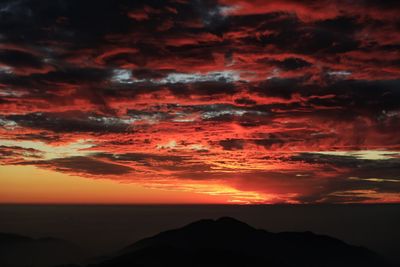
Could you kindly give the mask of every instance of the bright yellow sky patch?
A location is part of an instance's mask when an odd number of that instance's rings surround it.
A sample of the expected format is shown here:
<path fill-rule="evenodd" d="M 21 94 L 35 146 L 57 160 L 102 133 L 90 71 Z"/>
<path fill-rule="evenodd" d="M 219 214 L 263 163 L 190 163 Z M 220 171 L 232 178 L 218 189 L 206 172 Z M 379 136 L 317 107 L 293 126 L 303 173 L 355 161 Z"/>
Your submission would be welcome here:
<path fill-rule="evenodd" d="M 99 180 L 78 177 L 48 170 L 40 169 L 33 166 L 0 166 L 0 203 L 101 203 L 113 204 L 116 203 L 154 204 L 171 203 L 227 203 L 228 196 L 208 196 L 191 192 L 180 192 L 147 188 L 131 183 L 127 184 L 104 179 L 97 179 Z"/>

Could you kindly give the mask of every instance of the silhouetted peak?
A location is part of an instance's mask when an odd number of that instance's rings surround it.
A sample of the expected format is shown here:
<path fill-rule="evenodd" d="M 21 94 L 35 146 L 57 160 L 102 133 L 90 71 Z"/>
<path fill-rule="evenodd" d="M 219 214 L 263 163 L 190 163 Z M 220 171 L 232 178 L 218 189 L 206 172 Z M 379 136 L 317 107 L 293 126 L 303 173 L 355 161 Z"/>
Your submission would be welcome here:
<path fill-rule="evenodd" d="M 216 229 L 224 231 L 233 231 L 237 232 L 244 231 L 255 230 L 254 228 L 245 223 L 231 217 L 222 217 L 215 220 L 211 219 L 205 219 L 193 222 L 182 228 L 183 229 L 204 230 L 206 231 Z"/>
<path fill-rule="evenodd" d="M 349 245 L 337 239 L 308 232 L 291 232 L 273 233 L 255 229 L 247 224 L 230 217 L 223 217 L 215 220 L 211 219 L 199 220 L 180 228 L 163 232 L 152 237 L 141 240 L 123 250 L 117 255 L 94 267 L 117 267 L 140 266 L 150 267 L 157 266 L 198 266 L 274 266 L 284 267 L 293 266 L 303 267 L 307 266 L 348 267 L 360 266 L 365 267 L 380 267 L 387 266 L 384 260 L 374 253 L 364 248 Z"/>
<path fill-rule="evenodd" d="M 230 217 L 222 217 L 216 220 L 217 224 L 218 223 L 234 225 L 239 225 L 243 226 L 250 227 L 249 225 L 234 218 Z"/>
<path fill-rule="evenodd" d="M 34 240 L 32 238 L 20 235 L 11 233 L 0 233 L 0 245 L 1 243 L 16 242 L 25 242 Z"/>
<path fill-rule="evenodd" d="M 200 220 L 190 223 L 187 225 L 182 228 L 197 227 L 206 227 L 212 225 L 214 222 L 214 220 L 210 219 L 204 219 Z"/>

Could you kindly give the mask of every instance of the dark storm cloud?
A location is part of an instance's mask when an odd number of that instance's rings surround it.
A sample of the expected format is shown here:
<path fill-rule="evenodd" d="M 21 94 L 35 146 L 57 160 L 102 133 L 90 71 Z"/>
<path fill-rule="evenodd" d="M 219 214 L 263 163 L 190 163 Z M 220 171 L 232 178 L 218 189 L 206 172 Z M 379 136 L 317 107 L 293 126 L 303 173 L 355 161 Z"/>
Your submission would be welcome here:
<path fill-rule="evenodd" d="M 376 200 L 382 197 L 386 194 L 397 194 L 400 189 L 400 179 L 399 175 L 400 167 L 398 159 L 376 160 L 363 160 L 348 156 L 319 155 L 310 153 L 306 153 L 292 157 L 290 161 L 298 161 L 302 164 L 308 163 L 312 166 L 319 166 L 313 170 L 283 171 L 279 172 L 275 171 L 256 171 L 246 174 L 238 174 L 231 179 L 236 180 L 236 186 L 241 189 L 252 190 L 265 190 L 265 192 L 298 192 L 298 195 L 294 199 L 303 203 L 336 203 L 363 202 L 363 200 Z M 331 174 L 326 177 L 322 175 L 329 173 Z M 281 158 L 286 162 L 287 159 Z"/>
<path fill-rule="evenodd" d="M 362 24 L 357 21 L 357 18 L 353 17 L 349 17 L 342 16 L 331 19 L 330 19 L 319 21 L 315 23 L 317 26 L 330 31 L 335 32 L 339 32 L 349 34 L 351 34 L 359 30 L 361 26 L 362 28 Z"/>
<path fill-rule="evenodd" d="M 279 97 L 286 99 L 290 99 L 297 93 L 308 100 L 304 103 L 314 106 L 329 107 L 338 107 L 356 112 L 368 112 L 378 114 L 384 110 L 396 110 L 400 108 L 399 100 L 400 98 L 400 80 L 376 80 L 372 81 L 364 80 L 344 80 L 334 81 L 326 85 L 314 84 L 310 84 L 308 80 L 304 78 L 293 78 L 287 79 L 277 78 L 273 78 L 252 87 L 252 90 L 260 94 L 268 96 Z M 332 97 L 324 98 L 325 95 L 332 95 Z M 289 105 L 287 110 L 291 109 Z M 312 97 L 314 96 L 322 96 L 320 97 Z"/>
<path fill-rule="evenodd" d="M 18 162 L 14 164 L 27 165 L 35 165 L 40 167 L 68 173 L 73 174 L 79 174 L 102 177 L 102 175 L 113 175 L 134 174 L 139 175 L 145 172 L 152 173 L 157 170 L 170 171 L 180 173 L 187 178 L 194 174 L 210 170 L 210 166 L 205 164 L 194 162 L 192 158 L 188 156 L 167 155 L 143 153 L 125 153 L 121 154 L 99 153 L 94 153 L 89 156 L 74 156 L 44 160 Z"/>
<path fill-rule="evenodd" d="M 348 177 L 369 178 L 377 178 L 398 180 L 400 183 L 400 158 L 394 158 L 375 160 L 358 158 L 354 156 L 342 156 L 330 155 L 307 153 L 303 153 L 292 157 L 291 156 L 290 160 L 295 161 L 299 161 L 304 162 L 310 164 L 321 164 L 325 165 L 327 169 L 342 168 L 347 169 L 346 174 Z"/>
<path fill-rule="evenodd" d="M 306 24 L 300 20 L 294 15 L 276 12 L 278 13 L 272 13 L 242 16 L 231 19 L 231 27 L 229 30 L 233 30 L 238 27 L 245 27 L 265 34 L 255 35 L 249 35 L 238 40 L 243 45 L 253 45 L 257 46 L 270 45 L 275 45 L 281 51 L 287 51 L 310 55 L 311 54 L 326 54 L 341 53 L 354 50 L 359 48 L 359 42 L 354 38 L 352 29 L 360 29 L 360 27 L 356 24 L 352 18 L 337 18 L 333 20 L 328 20 L 312 24 Z M 340 27 L 339 23 L 347 27 Z"/>
<path fill-rule="evenodd" d="M 254 140 L 255 144 L 262 146 L 266 148 L 270 148 L 273 146 L 279 145 L 278 146 L 282 145 L 285 141 L 280 138 L 276 135 L 272 134 L 269 138 L 265 139 Z M 288 140 L 288 142 L 294 141 L 292 140 Z"/>
<path fill-rule="evenodd" d="M 222 140 L 218 143 L 223 147 L 224 150 L 230 150 L 243 149 L 245 141 L 244 140 L 234 139 L 225 139 L 227 140 Z"/>
<path fill-rule="evenodd" d="M 348 81 L 340 81 L 327 88 L 328 92 L 336 93 L 339 97 L 338 100 L 338 104 L 346 105 L 350 100 L 353 108 L 355 109 L 360 108 L 372 109 L 373 111 L 394 110 L 400 108 L 400 103 L 396 100 L 400 98 L 400 80 L 377 80 L 373 81 L 353 80 Z"/>
<path fill-rule="evenodd" d="M 396 194 L 400 189 L 400 163 L 399 159 L 395 157 L 377 160 L 357 158 L 354 156 L 346 156 L 328 155 L 309 153 L 303 153 L 291 157 L 289 161 L 298 161 L 309 164 L 322 166 L 325 171 L 334 173 L 338 169 L 341 171 L 324 182 L 324 187 L 317 193 L 316 191 L 308 196 L 304 195 L 298 199 L 302 202 L 321 202 L 336 203 L 355 202 L 369 199 L 372 200 L 377 196 L 368 196 L 368 192 L 374 192 L 379 194 L 392 193 Z M 364 194 L 359 192 L 367 192 Z"/>
<path fill-rule="evenodd" d="M 26 100 L 33 100 L 46 101 L 53 104 L 59 103 L 64 105 L 68 104 L 71 105 L 76 98 L 88 99 L 89 102 L 98 103 L 102 101 L 102 92 L 106 87 L 106 83 L 108 83 L 111 76 L 111 72 L 103 69 L 87 68 L 60 68 L 44 73 L 32 73 L 34 74 L 20 76 L 12 73 L 0 75 L 0 83 L 18 92 L 18 91 L 22 92 Z M 76 88 L 80 89 L 78 92 Z"/>
<path fill-rule="evenodd" d="M 169 86 L 169 90 L 174 94 L 178 96 L 184 96 L 188 94 L 199 95 L 206 95 L 225 94 L 229 91 L 232 95 L 239 90 L 235 85 L 231 83 L 227 83 L 223 81 L 212 81 L 208 82 L 202 82 L 194 83 L 189 85 L 185 84 L 180 84 L 173 86 L 174 85 Z"/>
<path fill-rule="evenodd" d="M 294 93 L 300 92 L 301 94 L 305 94 L 311 90 L 308 85 L 304 85 L 306 78 L 272 78 L 264 81 L 252 88 L 255 92 L 259 92 L 261 94 L 274 97 L 280 97 L 286 99 L 290 99 Z"/>
<path fill-rule="evenodd" d="M 18 68 L 19 67 L 27 67 L 38 68 L 42 68 L 44 65 L 41 59 L 41 58 L 26 52 L 13 50 L 0 50 L 0 63 L 2 63 L 6 65 Z"/>
<path fill-rule="evenodd" d="M 107 158 L 111 160 L 124 162 L 124 161 L 128 162 L 132 161 L 133 162 L 146 163 L 147 165 L 150 161 L 161 162 L 172 162 L 175 164 L 180 164 L 187 160 L 191 158 L 187 156 L 167 155 L 154 154 L 146 153 L 133 153 L 115 154 L 99 153 L 94 156 L 100 158 Z"/>
<path fill-rule="evenodd" d="M 258 134 L 258 136 L 263 138 L 243 139 L 230 139 L 220 140 L 219 145 L 225 150 L 239 150 L 243 149 L 247 145 L 256 145 L 265 148 L 266 150 L 277 149 L 289 148 L 292 146 L 298 149 L 305 145 L 314 143 L 322 142 L 326 139 L 338 139 L 340 136 L 330 133 L 326 133 L 303 129 L 305 130 L 288 130 L 284 132 L 266 133 Z M 245 126 L 249 127 L 248 122 L 246 124 L 241 121 L 241 126 Z"/>
<path fill-rule="evenodd" d="M 114 133 L 125 132 L 129 130 L 129 124 L 125 123 L 118 118 L 108 117 L 104 117 L 93 114 L 87 114 L 77 111 L 75 112 L 49 113 L 32 113 L 21 115 L 12 115 L 6 116 L 7 120 L 13 121 L 21 126 L 29 128 L 47 130 L 59 133 L 74 133 L 85 132 L 108 133 Z"/>
<path fill-rule="evenodd" d="M 97 83 L 101 82 L 105 80 L 111 76 L 109 71 L 100 69 L 90 68 L 80 68 L 61 68 L 55 71 L 51 71 L 43 74 L 32 74 L 28 76 L 18 77 L 15 75 L 5 75 L 1 77 L 1 81 L 6 84 L 30 88 L 31 87 L 35 88 L 35 85 L 39 87 L 46 87 L 42 90 L 50 89 L 49 84 L 53 83 L 55 85 L 64 83 L 74 85 L 90 83 Z"/>
<path fill-rule="evenodd" d="M 82 156 L 72 156 L 74 157 L 59 158 L 47 160 L 38 161 L 34 162 L 26 162 L 20 164 L 34 164 L 37 166 L 52 169 L 57 171 L 71 173 L 71 174 L 106 175 L 121 175 L 130 173 L 132 170 L 131 168 L 121 165 L 103 161 L 94 158 Z"/>
<path fill-rule="evenodd" d="M 16 135 L 15 138 L 17 140 L 29 140 L 34 141 L 49 142 L 56 142 L 61 141 L 61 137 L 58 135 L 52 134 L 48 132 L 38 132 L 40 133 L 20 134 Z"/>
<path fill-rule="evenodd" d="M 8 40 L 20 43 L 26 42 L 28 40 L 36 44 L 53 40 L 65 42 L 72 41 L 70 44 L 75 44 L 77 46 L 84 46 L 97 40 L 97 41 L 107 33 L 111 31 L 116 32 L 126 32 L 133 23 L 127 16 L 121 16 L 121 13 L 128 11 L 126 5 L 131 6 L 143 6 L 144 2 L 134 1 L 121 1 L 118 5 L 110 1 L 99 0 L 94 7 L 93 2 L 89 1 L 82 2 L 78 0 L 67 1 L 63 0 L 51 1 L 17 1 L 11 0 L 2 2 L 1 24 Z M 79 44 L 76 41 L 81 40 Z M 19 19 L 24 16 L 23 20 Z"/>
<path fill-rule="evenodd" d="M 257 104 L 257 102 L 249 98 L 238 98 L 240 99 L 236 99 L 235 102 L 236 104 L 243 105 L 253 105 Z"/>
<path fill-rule="evenodd" d="M 275 65 L 280 68 L 284 70 L 295 70 L 307 67 L 312 66 L 312 64 L 304 60 L 299 58 L 295 58 L 291 57 L 292 58 L 288 58 L 281 60 L 283 61 L 267 59 L 262 59 L 257 61 L 258 63 L 262 63 Z"/>
<path fill-rule="evenodd" d="M 226 53 L 227 49 L 232 55 L 250 52 L 253 46 L 274 44 L 281 52 L 311 54 L 318 58 L 317 51 L 334 55 L 338 53 L 356 49 L 357 40 L 352 40 L 354 33 L 362 29 L 362 22 L 353 17 L 345 16 L 313 22 L 306 25 L 293 14 L 289 15 L 281 12 L 231 17 L 224 17 L 216 1 L 191 1 L 186 4 L 173 1 L 164 2 L 156 1 L 122 1 L 117 4 L 104 0 L 96 2 L 96 8 L 94 12 L 91 3 L 76 1 L 55 1 L 45 5 L 39 1 L 8 1 L 3 3 L 2 22 L 6 24 L 4 30 L 12 27 L 13 31 L 3 33 L 5 39 L 14 45 L 18 45 L 17 41 L 11 41 L 19 36 L 33 40 L 24 40 L 23 45 L 36 39 L 52 41 L 46 52 L 56 69 L 46 74 L 32 75 L 28 77 L 1 77 L 3 84 L 15 87 L 24 87 L 28 90 L 39 90 L 42 94 L 48 91 L 65 89 L 59 82 L 84 86 L 88 83 L 97 83 L 96 96 L 111 94 L 118 96 L 118 92 L 108 90 L 109 86 L 106 82 L 111 79 L 111 70 L 102 70 L 94 68 L 70 68 L 67 63 L 73 57 L 90 65 L 90 61 L 101 55 L 105 55 L 114 49 L 114 52 L 103 58 L 101 65 L 117 68 L 122 65 L 131 64 L 145 67 L 132 70 L 132 75 L 137 79 L 160 79 L 171 73 L 180 71 L 173 68 L 158 70 L 148 66 L 154 60 L 172 61 L 172 65 L 189 60 L 197 59 L 210 66 L 215 62 L 215 52 Z M 195 83 L 190 85 L 184 84 L 169 85 L 169 90 L 174 94 L 182 96 L 195 94 L 210 95 L 228 92 L 234 94 L 241 90 L 234 85 L 221 81 Z M 196 23 L 207 21 L 210 25 L 223 23 L 227 27 L 219 29 L 227 34 L 236 29 L 251 29 L 254 33 L 237 42 L 228 38 L 222 41 L 215 41 L 205 45 L 191 35 L 212 32 L 207 25 L 193 27 L 187 26 L 196 21 Z M 304 88 L 298 86 L 305 78 L 273 79 L 266 81 L 268 95 L 289 98 L 292 91 L 302 93 Z M 292 56 L 280 59 L 263 59 L 286 71 L 298 70 L 314 65 L 306 60 Z M 165 86 L 145 85 L 130 85 L 127 94 L 133 96 L 141 93 L 162 90 Z M 167 31 L 158 32 L 155 28 L 170 20 L 174 23 Z M 38 66 L 43 63 L 37 57 L 24 60 L 25 64 Z M 130 12 L 147 14 L 139 20 L 129 17 Z M 176 46 L 168 46 L 168 40 L 180 40 Z M 55 25 L 54 33 L 43 36 L 44 32 L 51 30 L 51 25 Z M 86 50 L 72 49 L 77 44 L 87 47 Z M 23 13 L 29 15 L 25 21 L 17 18 Z M 67 39 L 61 38 L 58 33 L 70 34 Z M 255 33 L 273 31 L 265 36 L 260 36 Z M 22 55 L 12 57 L 21 64 Z M 255 91 L 264 91 L 264 85 L 260 84 L 261 90 L 256 85 Z M 133 47 L 136 53 L 119 47 Z M 93 94 L 86 94 L 85 97 L 94 98 Z M 119 35 L 127 32 L 129 36 Z M 90 42 L 93 37 L 96 43 Z M 71 55 L 75 50 L 77 55 Z M 31 27 L 27 27 L 29 21 Z"/>
<path fill-rule="evenodd" d="M 0 161 L 4 164 L 10 163 L 11 162 L 15 160 L 21 160 L 21 161 L 25 158 L 40 158 L 44 155 L 41 151 L 31 148 L 26 148 L 15 146 L 0 146 Z"/>

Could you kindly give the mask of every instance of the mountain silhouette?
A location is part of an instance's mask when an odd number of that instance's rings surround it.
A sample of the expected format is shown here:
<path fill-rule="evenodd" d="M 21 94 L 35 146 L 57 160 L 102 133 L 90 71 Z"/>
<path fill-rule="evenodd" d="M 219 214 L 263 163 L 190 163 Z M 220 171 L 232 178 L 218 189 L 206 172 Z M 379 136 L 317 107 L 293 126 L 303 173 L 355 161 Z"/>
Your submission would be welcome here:
<path fill-rule="evenodd" d="M 141 240 L 123 249 L 103 262 L 89 265 L 89 267 L 182 267 L 201 266 L 206 267 L 217 266 L 221 267 L 228 266 L 245 266 L 249 267 L 258 266 L 285 267 L 381 267 L 389 266 L 381 257 L 366 248 L 349 245 L 337 239 L 326 236 L 314 234 L 310 232 L 291 232 L 273 233 L 263 230 L 256 229 L 244 223 L 232 218 L 225 217 L 215 220 L 201 220 L 178 229 L 163 232 L 152 237 Z"/>
<path fill-rule="evenodd" d="M 37 239 L 34 239 L 30 237 L 20 235 L 7 233 L 0 233 L 0 267 L 44 267 L 75 262 L 79 262 L 82 258 L 82 252 L 80 248 L 74 244 L 64 240 L 50 237 Z"/>

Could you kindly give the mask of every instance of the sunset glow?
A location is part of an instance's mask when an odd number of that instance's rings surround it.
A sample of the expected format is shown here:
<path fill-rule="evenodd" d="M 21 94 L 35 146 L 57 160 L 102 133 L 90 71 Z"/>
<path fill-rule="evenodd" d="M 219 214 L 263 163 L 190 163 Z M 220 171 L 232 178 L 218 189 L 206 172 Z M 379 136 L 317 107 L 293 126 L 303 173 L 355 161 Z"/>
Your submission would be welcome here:
<path fill-rule="evenodd" d="M 378 6 L 377 1 L 262 1 L 258 0 L 154 1 L 97 1 L 95 11 L 91 1 L 68 0 L 62 5 L 9 0 L 0 2 L 0 203 L 235 203 L 242 204 L 357 203 L 400 202 L 400 39 L 398 13 L 390 4 Z"/>

